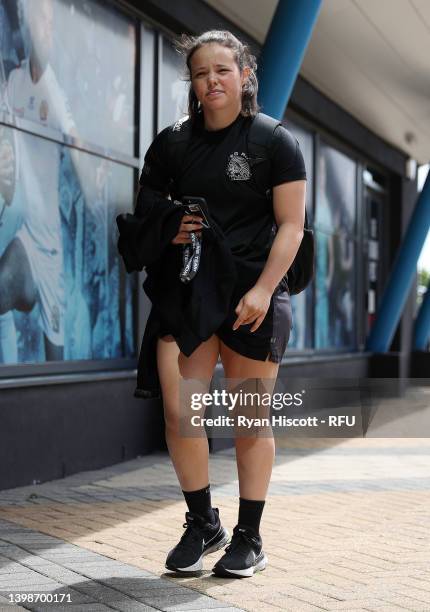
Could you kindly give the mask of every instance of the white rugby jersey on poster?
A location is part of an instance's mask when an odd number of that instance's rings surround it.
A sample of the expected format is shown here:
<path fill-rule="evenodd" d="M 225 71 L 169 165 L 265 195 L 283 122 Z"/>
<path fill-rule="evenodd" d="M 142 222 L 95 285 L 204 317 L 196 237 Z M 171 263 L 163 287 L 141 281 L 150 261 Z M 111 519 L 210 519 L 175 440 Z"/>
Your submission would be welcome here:
<path fill-rule="evenodd" d="M 60 215 L 59 210 L 59 180 L 60 144 L 21 131 L 17 132 L 18 152 L 17 156 L 19 176 L 24 202 L 24 212 L 23 229 L 27 230 L 35 246 L 46 253 L 60 254 L 62 250 Z M 19 128 L 21 119 L 34 122 L 38 124 L 68 134 L 75 126 L 67 102 L 55 76 L 52 67 L 48 64 L 38 82 L 34 83 L 31 77 L 29 60 L 27 59 L 9 74 L 7 91 L 9 103 Z"/>

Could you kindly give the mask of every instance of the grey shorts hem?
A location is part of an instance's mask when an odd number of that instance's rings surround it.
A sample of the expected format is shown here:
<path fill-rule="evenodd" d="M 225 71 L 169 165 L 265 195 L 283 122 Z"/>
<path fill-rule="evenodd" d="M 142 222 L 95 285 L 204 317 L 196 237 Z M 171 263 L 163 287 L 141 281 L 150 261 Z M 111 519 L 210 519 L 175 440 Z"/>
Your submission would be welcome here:
<path fill-rule="evenodd" d="M 244 326 L 233 332 L 232 324 L 236 317 L 234 312 L 215 333 L 229 348 L 246 357 L 261 361 L 270 361 L 274 363 L 280 363 L 285 352 L 289 340 L 292 327 L 292 314 L 289 291 L 277 291 L 272 297 L 271 304 L 265 319 L 259 328 L 254 332 L 250 332 L 251 324 Z"/>
<path fill-rule="evenodd" d="M 269 360 L 276 363 L 280 363 L 286 350 L 291 333 L 292 325 L 292 312 L 290 300 L 290 296 L 288 291 L 284 291 L 274 295 L 273 300 L 273 325 Z"/>

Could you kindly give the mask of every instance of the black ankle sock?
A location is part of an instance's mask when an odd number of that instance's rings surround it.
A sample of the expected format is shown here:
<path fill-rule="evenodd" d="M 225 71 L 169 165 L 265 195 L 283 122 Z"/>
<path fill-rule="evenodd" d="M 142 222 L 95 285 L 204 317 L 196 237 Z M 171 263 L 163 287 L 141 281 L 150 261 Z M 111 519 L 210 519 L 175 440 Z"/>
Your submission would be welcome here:
<path fill-rule="evenodd" d="M 265 501 L 251 500 L 246 499 L 239 497 L 239 513 L 238 524 L 250 527 L 259 535 L 259 528 Z"/>
<path fill-rule="evenodd" d="M 189 492 L 185 491 L 182 491 L 184 495 L 189 511 L 201 515 L 214 525 L 216 522 L 216 517 L 211 505 L 211 500 L 210 485 L 199 490 Z"/>

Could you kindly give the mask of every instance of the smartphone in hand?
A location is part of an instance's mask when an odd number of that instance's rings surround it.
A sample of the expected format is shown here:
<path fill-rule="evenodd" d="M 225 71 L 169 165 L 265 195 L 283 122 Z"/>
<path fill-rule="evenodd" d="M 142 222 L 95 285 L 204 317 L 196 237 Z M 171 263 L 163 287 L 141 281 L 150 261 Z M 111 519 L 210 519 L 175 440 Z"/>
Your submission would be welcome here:
<path fill-rule="evenodd" d="M 191 196 L 183 196 L 181 199 L 182 205 L 184 208 L 186 214 L 198 216 L 202 218 L 202 226 L 205 228 L 211 228 L 208 219 L 208 209 L 207 204 L 205 198 L 201 197 Z"/>

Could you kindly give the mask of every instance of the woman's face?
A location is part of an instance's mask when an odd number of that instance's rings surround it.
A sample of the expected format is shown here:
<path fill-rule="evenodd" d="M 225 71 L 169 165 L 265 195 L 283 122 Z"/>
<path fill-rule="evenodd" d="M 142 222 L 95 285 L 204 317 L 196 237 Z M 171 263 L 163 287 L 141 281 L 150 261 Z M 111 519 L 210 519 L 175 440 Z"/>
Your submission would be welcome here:
<path fill-rule="evenodd" d="M 193 53 L 191 60 L 191 78 L 194 91 L 204 110 L 212 111 L 236 107 L 239 112 L 241 106 L 242 86 L 249 74 L 250 69 L 246 66 L 241 74 L 235 59 L 233 50 L 217 43 L 207 43 Z"/>

